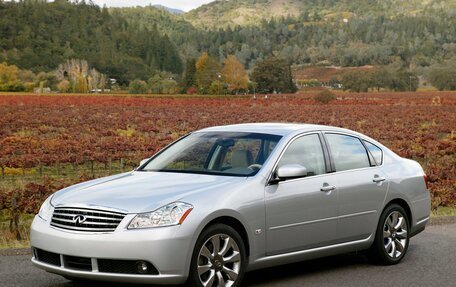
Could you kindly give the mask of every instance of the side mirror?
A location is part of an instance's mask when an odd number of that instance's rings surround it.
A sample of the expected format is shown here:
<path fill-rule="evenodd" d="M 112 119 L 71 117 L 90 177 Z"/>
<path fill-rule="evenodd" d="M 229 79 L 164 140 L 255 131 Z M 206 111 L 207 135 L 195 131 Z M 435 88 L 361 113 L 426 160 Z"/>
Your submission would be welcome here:
<path fill-rule="evenodd" d="M 276 176 L 279 181 L 283 181 L 284 180 L 298 178 L 307 176 L 307 169 L 303 166 L 299 164 L 288 164 L 278 168 L 276 172 Z"/>

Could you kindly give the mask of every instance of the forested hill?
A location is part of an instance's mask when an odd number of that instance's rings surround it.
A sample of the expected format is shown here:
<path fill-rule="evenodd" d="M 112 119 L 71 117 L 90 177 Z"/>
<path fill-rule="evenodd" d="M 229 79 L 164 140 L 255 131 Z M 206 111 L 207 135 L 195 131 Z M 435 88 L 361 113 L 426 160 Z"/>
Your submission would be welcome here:
<path fill-rule="evenodd" d="M 233 54 L 249 69 L 253 68 L 258 61 L 274 54 L 286 59 L 293 64 L 330 65 L 344 66 L 387 65 L 392 63 L 420 68 L 447 61 L 456 55 L 456 1 L 380 0 L 314 0 L 294 1 L 295 5 L 305 3 L 305 8 L 291 10 L 300 13 L 296 16 L 274 17 L 274 10 L 269 14 L 258 8 L 257 13 L 262 19 L 258 24 L 245 24 L 215 29 L 218 23 L 223 23 L 223 19 L 235 19 L 229 13 L 231 7 L 248 7 L 253 4 L 256 8 L 261 2 L 274 3 L 278 1 L 254 0 L 233 0 L 231 1 L 217 1 L 201 7 L 182 16 L 177 16 L 148 7 L 144 8 L 129 8 L 113 9 L 129 22 L 150 28 L 155 27 L 163 33 L 167 33 L 179 50 L 184 59 L 196 58 L 205 50 L 222 61 L 228 55 Z M 199 27 L 196 21 L 192 27 L 192 17 L 197 14 L 196 19 L 205 23 L 210 29 Z M 211 15 L 216 9 L 220 10 L 222 17 Z M 198 13 L 203 11 L 208 11 L 208 15 Z M 264 9 L 272 7 L 265 4 Z"/>
<path fill-rule="evenodd" d="M 182 75 L 184 61 L 199 58 L 204 51 L 222 62 L 229 55 L 235 55 L 246 69 L 253 69 L 257 63 L 273 55 L 283 58 L 293 65 L 333 65 L 337 66 L 392 65 L 412 70 L 422 76 L 430 66 L 456 66 L 456 1 L 436 0 L 245 0 L 217 1 L 182 15 L 177 15 L 151 6 L 128 8 L 103 8 L 83 2 L 76 4 L 66 0 L 57 0 L 51 4 L 41 0 L 24 0 L 16 3 L 0 1 L 0 61 L 37 72 L 44 71 L 49 72 L 68 59 L 87 60 L 89 65 L 111 78 L 115 78 L 125 84 L 134 79 L 148 79 L 158 71 L 168 71 L 178 76 Z M 239 9 L 247 11 L 254 9 L 256 14 L 245 18 L 251 20 L 237 22 Z"/>
<path fill-rule="evenodd" d="M 169 38 L 152 27 L 147 28 L 139 23 L 131 23 L 114 13 L 109 13 L 108 9 L 82 3 L 76 4 L 63 0 L 58 0 L 52 3 L 41 1 L 26 0 L 16 3 L 0 1 L 0 63 L 4 61 L 24 69 L 29 69 L 35 72 L 53 70 L 67 59 L 73 58 L 86 60 L 100 71 L 123 82 L 136 78 L 147 78 L 156 70 L 164 70 L 179 74 L 182 70 L 182 61 L 174 45 Z"/>
<path fill-rule="evenodd" d="M 440 0 L 323 0 L 217 0 L 193 10 L 186 14 L 185 18 L 196 26 L 208 29 L 216 29 L 229 26 L 233 27 L 237 25 L 258 25 L 264 20 L 270 20 L 272 16 L 276 18 L 283 17 L 297 17 L 304 16 L 311 19 L 315 22 L 359 18 L 370 16 L 382 16 L 390 18 L 404 16 L 412 16 L 425 14 L 428 10 L 439 9 L 456 9 L 456 1 Z"/>

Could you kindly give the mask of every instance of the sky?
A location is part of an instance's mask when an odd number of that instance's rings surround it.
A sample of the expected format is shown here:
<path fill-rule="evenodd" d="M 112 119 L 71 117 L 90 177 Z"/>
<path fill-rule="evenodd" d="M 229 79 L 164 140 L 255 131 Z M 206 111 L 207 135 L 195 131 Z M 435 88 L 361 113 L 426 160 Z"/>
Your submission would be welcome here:
<path fill-rule="evenodd" d="M 154 5 L 159 4 L 172 8 L 176 8 L 181 10 L 188 11 L 195 8 L 213 1 L 214 0 L 93 0 L 93 2 L 100 6 L 102 6 L 105 4 L 110 7 L 117 7 L 140 6 L 146 6 L 150 4 Z"/>

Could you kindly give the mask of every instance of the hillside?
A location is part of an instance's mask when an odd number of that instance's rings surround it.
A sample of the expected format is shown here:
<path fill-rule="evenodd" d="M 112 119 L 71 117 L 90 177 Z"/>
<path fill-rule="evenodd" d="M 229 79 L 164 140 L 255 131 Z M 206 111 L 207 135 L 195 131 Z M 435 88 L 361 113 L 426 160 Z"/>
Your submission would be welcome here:
<path fill-rule="evenodd" d="M 86 59 L 90 65 L 110 77 L 118 79 L 122 83 L 127 83 L 130 79 L 139 78 L 148 78 L 155 70 L 164 70 L 176 73 L 182 73 L 182 64 L 181 59 L 170 39 L 152 27 L 146 27 L 137 23 L 129 23 L 120 15 L 94 5 L 60 0 L 50 3 L 40 1 L 27 0 L 19 2 L 6 2 L 0 1 L 0 63 L 4 61 L 17 66 L 22 69 L 29 69 L 35 72 L 49 72 L 68 59 Z M 166 11 L 156 10 L 169 15 Z"/>
<path fill-rule="evenodd" d="M 172 14 L 181 15 L 179 14 L 184 14 L 185 12 L 183 10 L 172 8 L 158 4 L 157 5 L 153 5 L 153 7 L 164 10 Z"/>
<path fill-rule="evenodd" d="M 83 2 L 76 4 L 66 0 L 60 0 L 50 3 L 32 0 L 25 0 L 21 2 L 4 2 L 0 0 L 0 63 L 5 62 L 36 73 L 53 71 L 57 66 L 68 59 L 78 59 L 87 60 L 88 64 L 108 76 L 126 84 L 135 79 L 147 80 L 158 71 L 168 71 L 178 76 L 182 75 L 184 63 L 188 60 L 195 59 L 205 52 L 222 62 L 229 55 L 235 55 L 247 70 L 253 70 L 257 63 L 273 55 L 283 58 L 294 66 L 327 66 L 352 67 L 393 65 L 411 69 L 420 75 L 426 74 L 429 68 L 456 64 L 456 1 L 430 0 L 421 1 L 383 0 L 247 0 L 217 1 L 182 15 L 177 15 L 152 6 L 124 8 L 103 8 Z M 246 17 L 239 17 L 236 11 L 247 11 Z M 224 25 L 229 27 L 215 29 Z"/>
<path fill-rule="evenodd" d="M 202 6 L 185 14 L 185 18 L 195 26 L 207 29 L 211 29 L 230 26 L 233 27 L 237 25 L 257 25 L 264 20 L 269 20 L 273 17 L 294 17 L 303 16 L 307 22 L 316 22 L 332 20 L 339 20 L 362 17 L 368 15 L 380 15 L 388 17 L 411 16 L 424 13 L 426 9 L 439 7 L 451 9 L 456 9 L 456 1 L 434 0 L 333 0 L 218 0 Z"/>

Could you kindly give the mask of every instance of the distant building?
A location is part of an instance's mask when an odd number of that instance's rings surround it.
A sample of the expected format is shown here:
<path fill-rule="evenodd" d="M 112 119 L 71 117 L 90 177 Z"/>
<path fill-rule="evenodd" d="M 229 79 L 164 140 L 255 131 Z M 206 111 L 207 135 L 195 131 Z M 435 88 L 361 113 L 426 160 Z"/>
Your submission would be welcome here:
<path fill-rule="evenodd" d="M 38 94 L 51 93 L 51 89 L 48 87 L 43 88 L 39 87 L 41 88 L 36 88 L 34 89 L 34 93 Z"/>

